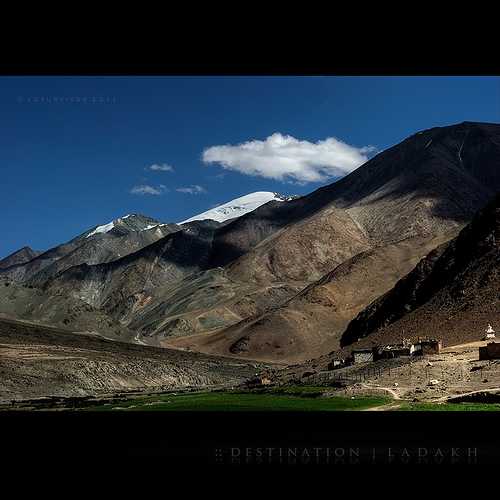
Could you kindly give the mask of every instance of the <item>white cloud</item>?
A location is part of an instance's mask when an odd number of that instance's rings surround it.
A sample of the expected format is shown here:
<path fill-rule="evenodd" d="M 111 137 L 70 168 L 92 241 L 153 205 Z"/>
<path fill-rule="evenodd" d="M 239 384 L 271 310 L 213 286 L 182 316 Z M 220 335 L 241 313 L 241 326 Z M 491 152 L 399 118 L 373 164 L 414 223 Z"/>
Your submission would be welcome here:
<path fill-rule="evenodd" d="M 195 194 L 207 193 L 206 189 L 201 186 L 197 185 L 192 185 L 188 187 L 177 188 L 176 191 L 183 193 L 191 194 Z"/>
<path fill-rule="evenodd" d="M 138 185 L 133 187 L 130 192 L 131 194 L 142 195 L 160 195 L 168 189 L 162 184 L 161 184 L 157 187 L 156 187 L 149 185 Z"/>
<path fill-rule="evenodd" d="M 154 164 L 148 167 L 146 167 L 146 170 L 155 171 L 172 172 L 175 170 L 174 169 L 171 165 L 167 164 L 163 163 L 165 164 Z"/>
<path fill-rule="evenodd" d="M 329 137 L 314 143 L 304 140 L 299 140 L 291 136 L 275 133 L 264 140 L 252 140 L 241 144 L 213 146 L 204 150 L 202 159 L 206 163 L 216 163 L 221 165 L 224 169 L 236 171 L 246 175 L 257 176 L 283 181 L 292 181 L 300 183 L 317 182 L 325 181 L 330 178 L 346 175 L 368 160 L 367 154 L 376 150 L 373 146 L 358 148 L 345 143 L 333 137 Z"/>

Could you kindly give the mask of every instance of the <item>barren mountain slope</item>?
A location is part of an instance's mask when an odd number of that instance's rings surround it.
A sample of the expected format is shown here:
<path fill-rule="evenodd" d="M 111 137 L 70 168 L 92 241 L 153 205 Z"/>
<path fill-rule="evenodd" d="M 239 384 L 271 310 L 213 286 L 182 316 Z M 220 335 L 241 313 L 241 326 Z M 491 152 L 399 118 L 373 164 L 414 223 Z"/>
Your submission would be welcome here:
<path fill-rule="evenodd" d="M 237 323 L 248 316 L 262 313 L 277 306 L 300 290 L 303 285 L 283 283 L 274 283 L 270 285 L 238 281 L 229 277 L 225 269 L 217 268 L 187 276 L 179 281 L 156 288 L 150 292 L 150 299 L 143 304 L 130 310 L 123 320 L 131 329 L 138 332 L 142 341 L 152 345 L 161 345 L 170 338 L 202 332 L 210 332 Z"/>
<path fill-rule="evenodd" d="M 227 341 L 221 332 L 206 339 L 213 349 L 220 347 L 222 352 L 256 352 L 260 356 L 303 357 L 336 339 L 343 325 L 380 293 L 384 293 L 434 245 L 454 235 L 500 187 L 498 168 L 500 161 L 500 125 L 467 123 L 432 129 L 417 134 L 376 156 L 346 177 L 306 196 L 288 201 L 272 201 L 224 225 L 195 222 L 183 225 L 183 229 L 125 257 L 103 264 L 71 267 L 50 279 L 45 289 L 52 295 L 57 290 L 87 302 L 125 324 L 131 324 L 153 344 L 168 341 L 167 337 L 206 331 L 231 325 Z M 274 315 L 272 329 L 259 326 L 260 316 L 293 296 L 299 287 L 304 288 L 356 255 L 373 248 L 385 263 L 384 252 L 395 253 L 389 269 L 379 275 L 370 263 L 366 265 L 365 284 L 358 293 L 350 283 L 360 281 L 357 265 L 351 268 L 352 278 L 346 275 L 344 288 L 339 287 L 329 299 L 339 304 L 337 312 L 329 306 L 313 313 L 320 315 L 323 330 L 314 322 L 304 327 L 302 314 L 310 314 L 310 303 L 315 300 L 312 292 L 296 303 Z M 245 318 L 257 325 L 248 342 L 235 325 Z M 350 293 L 356 294 L 358 309 L 348 306 Z M 404 240 L 417 242 L 412 250 L 405 249 Z M 320 288 L 313 293 L 321 295 L 326 291 Z M 381 247 L 398 244 L 385 250 Z"/>
<path fill-rule="evenodd" d="M 106 263 L 135 252 L 155 242 L 169 234 L 177 231 L 181 228 L 174 224 L 162 224 L 150 229 L 132 232 L 118 236 L 99 235 L 94 238 L 90 238 L 80 246 L 70 253 L 55 261 L 27 280 L 28 283 L 37 286 L 42 286 L 51 278 L 70 268 L 84 263 L 90 265 Z"/>
<path fill-rule="evenodd" d="M 266 313 L 250 317 L 226 329 L 211 334 L 197 335 L 167 340 L 164 345 L 187 348 L 204 352 L 267 360 L 278 360 L 293 363 L 316 357 L 339 347 L 341 335 L 352 318 L 369 303 L 391 288 L 399 278 L 411 270 L 423 255 L 451 236 L 444 236 L 432 239 L 418 237 L 362 252 L 347 260 L 288 300 Z"/>
<path fill-rule="evenodd" d="M 345 211 L 332 207 L 328 207 L 299 222 L 286 226 L 265 239 L 252 249 L 228 266 L 229 275 L 242 281 L 272 282 L 277 281 L 301 282 L 305 285 L 317 279 L 337 265 L 356 254 L 370 248 L 370 243 L 362 230 Z"/>
<path fill-rule="evenodd" d="M 0 317 L 15 318 L 32 321 L 37 323 L 65 328 L 71 327 L 72 331 L 87 332 L 98 332 L 103 336 L 113 339 L 119 339 L 123 341 L 133 341 L 135 334 L 102 311 L 75 297 L 71 296 L 63 291 L 55 290 L 51 293 L 26 285 L 6 282 L 0 283 Z"/>
<path fill-rule="evenodd" d="M 196 275 L 186 276 L 181 282 L 164 285 L 149 291 L 145 302 L 137 303 L 126 317 L 119 315 L 122 320 L 147 337 L 142 339 L 156 344 L 169 337 L 211 331 L 236 323 L 251 315 L 262 313 L 280 304 L 329 269 L 355 254 L 370 247 L 356 224 L 342 211 L 331 208 L 300 223 L 286 227 L 263 241 L 254 249 L 226 269 L 218 268 L 202 271 Z"/>
<path fill-rule="evenodd" d="M 97 265 L 84 264 L 70 268 L 47 282 L 45 289 L 51 294 L 55 290 L 61 290 L 90 304 L 120 319 L 127 314 L 132 308 L 143 305 L 151 300 L 149 292 L 158 287 L 181 279 L 185 276 L 199 271 L 209 259 L 214 227 L 219 224 L 212 221 L 198 221 L 184 225 L 182 230 L 170 234 L 158 241 L 136 252 L 114 261 Z"/>
<path fill-rule="evenodd" d="M 453 225 L 460 228 L 500 190 L 500 125 L 466 122 L 446 127 L 438 127 L 417 133 L 395 146 L 379 154 L 348 176 L 333 184 L 324 188 L 335 201 L 336 205 L 343 207 L 355 218 L 373 239 L 380 242 L 386 242 L 422 234 L 437 234 Z"/>
<path fill-rule="evenodd" d="M 355 254 L 370 247 L 362 232 L 349 216 L 340 210 L 330 208 L 302 223 L 283 229 L 276 235 L 262 242 L 251 257 L 255 261 L 243 267 L 253 274 L 238 275 L 238 267 L 228 270 L 206 268 L 210 258 L 213 230 L 217 225 L 212 222 L 196 222 L 185 225 L 183 230 L 124 259 L 101 266 L 81 266 L 70 269 L 50 282 L 48 290 L 60 289 L 103 310 L 139 333 L 143 341 L 157 345 L 166 337 L 212 330 L 233 324 L 252 314 L 258 314 L 278 305 L 329 269 Z M 263 265 L 258 267 L 257 262 L 263 256 Z"/>
<path fill-rule="evenodd" d="M 330 261 L 333 272 L 282 307 L 262 315 L 257 315 L 208 337 L 198 336 L 167 341 L 169 345 L 188 346 L 194 349 L 268 359 L 303 360 L 324 350 L 337 348 L 340 336 L 351 319 L 372 301 L 387 291 L 425 255 L 437 245 L 455 236 L 477 209 L 484 205 L 500 187 L 500 125 L 468 123 L 432 129 L 417 134 L 377 156 L 345 178 L 283 207 L 279 219 L 284 226 L 229 265 L 229 274 L 243 280 L 271 280 L 276 277 L 289 279 L 307 276 L 317 279 L 319 270 L 326 272 L 319 257 L 332 252 L 339 235 L 327 241 L 333 216 L 342 212 L 331 207 L 342 206 L 367 236 L 363 243 L 373 245 L 374 251 L 363 253 L 340 267 L 343 276 L 340 280 L 334 262 Z M 251 222 L 241 217 L 236 232 L 231 225 L 224 228 L 225 241 L 242 233 L 245 224 L 252 226 Z M 326 228 L 326 238 L 322 241 L 322 228 Z M 301 224 L 310 229 L 301 234 Z M 265 210 L 281 210 L 268 205 Z M 257 209 L 252 215 L 253 221 L 259 214 Z"/>
<path fill-rule="evenodd" d="M 393 289 L 370 305 L 351 322 L 342 337 L 342 344 L 347 345 L 363 337 L 375 342 L 400 339 L 403 335 L 408 338 L 423 336 L 440 337 L 447 346 L 479 339 L 487 323 L 497 321 L 500 313 L 500 194 L 495 199 L 454 239 L 447 244 L 441 246 L 427 256 L 405 277 L 397 283 Z"/>

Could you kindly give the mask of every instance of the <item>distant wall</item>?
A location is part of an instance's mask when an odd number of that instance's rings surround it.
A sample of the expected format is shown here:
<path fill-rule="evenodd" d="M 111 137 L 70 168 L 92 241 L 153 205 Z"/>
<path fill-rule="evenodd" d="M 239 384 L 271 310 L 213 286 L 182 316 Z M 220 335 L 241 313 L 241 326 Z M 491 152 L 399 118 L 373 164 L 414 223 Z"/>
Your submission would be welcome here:
<path fill-rule="evenodd" d="M 353 352 L 353 355 L 354 363 L 358 363 L 367 362 L 373 361 L 373 353 L 371 352 Z"/>

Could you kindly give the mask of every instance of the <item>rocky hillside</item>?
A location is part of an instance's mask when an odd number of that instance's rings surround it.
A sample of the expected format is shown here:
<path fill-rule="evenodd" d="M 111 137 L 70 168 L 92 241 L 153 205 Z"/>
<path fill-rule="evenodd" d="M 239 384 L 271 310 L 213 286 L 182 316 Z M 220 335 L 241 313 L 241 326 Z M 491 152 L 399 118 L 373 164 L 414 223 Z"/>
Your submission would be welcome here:
<path fill-rule="evenodd" d="M 480 123 L 465 122 L 454 126 L 433 128 L 413 135 L 397 145 L 379 154 L 349 175 L 324 189 L 335 200 L 337 205 L 346 209 L 366 230 L 374 240 L 385 242 L 421 234 L 437 233 L 454 222 L 458 226 L 464 224 L 500 190 L 500 171 L 498 167 L 500 152 L 500 125 Z"/>
<path fill-rule="evenodd" d="M 144 306 L 150 299 L 147 293 L 162 285 L 179 280 L 188 275 L 200 271 L 209 260 L 214 230 L 219 224 L 213 221 L 196 221 L 183 226 L 182 230 L 174 232 L 136 252 L 111 262 L 95 265 L 83 264 L 73 267 L 49 280 L 43 288 L 50 294 L 58 290 L 88 303 L 120 319 L 131 309 Z"/>
<path fill-rule="evenodd" d="M 169 344 L 214 352 L 267 359 L 299 361 L 339 347 L 340 337 L 351 320 L 375 299 L 389 290 L 432 249 L 454 237 L 465 224 L 500 188 L 498 169 L 500 162 L 500 125 L 464 123 L 456 126 L 431 129 L 414 135 L 396 146 L 378 155 L 345 178 L 286 205 L 275 207 L 269 204 L 221 230 L 223 243 L 241 256 L 227 266 L 230 275 L 241 280 L 302 280 L 305 290 L 267 313 L 246 318 L 225 330 L 189 338 L 172 340 Z M 333 228 L 349 229 L 346 220 L 353 221 L 359 229 L 357 234 L 350 231 L 343 240 Z M 274 233 L 248 249 L 254 242 L 244 238 L 250 234 L 258 240 L 263 228 Z M 345 253 L 337 260 L 323 258 L 334 255 L 337 241 Z M 349 256 L 345 242 L 358 245 Z M 335 217 L 345 220 L 343 224 L 335 224 Z"/>
<path fill-rule="evenodd" d="M 447 346 L 480 339 L 487 324 L 497 322 L 500 309 L 500 194 L 457 235 L 457 237 L 448 243 L 440 246 L 419 262 L 413 270 L 396 284 L 394 288 L 374 302 L 357 316 L 349 325 L 342 337 L 342 344 L 347 345 L 366 337 L 373 341 L 399 339 L 403 336 L 408 337 L 428 336 L 442 338 Z"/>
<path fill-rule="evenodd" d="M 98 333 L 107 338 L 125 341 L 134 341 L 135 333 L 99 309 L 78 298 L 66 293 L 62 290 L 54 290 L 51 294 L 30 285 L 8 282 L 0 283 L 0 317 L 13 318 L 19 318 L 37 323 L 64 328 L 70 327 L 73 331 Z"/>
<path fill-rule="evenodd" d="M 379 296 L 387 292 L 431 250 L 455 236 L 500 189 L 500 125 L 465 122 L 457 125 L 426 130 L 379 154 L 342 179 L 300 198 L 270 201 L 236 218 L 219 223 L 215 221 L 195 221 L 171 228 L 154 222 L 138 221 L 142 227 L 130 229 L 128 219 L 99 226 L 70 242 L 25 264 L 0 271 L 5 276 L 39 288 L 50 297 L 59 294 L 87 303 L 121 325 L 134 330 L 136 340 L 157 345 L 177 345 L 212 353 L 270 360 L 299 361 L 338 347 L 341 335 L 351 320 Z M 102 250 L 88 249 L 82 240 L 95 242 Z"/>
<path fill-rule="evenodd" d="M 430 239 L 414 238 L 361 252 L 336 267 L 317 281 L 260 314 L 250 315 L 226 329 L 214 333 L 182 338 L 172 338 L 164 345 L 195 349 L 210 353 L 218 353 L 265 360 L 281 360 L 293 363 L 316 357 L 339 348 L 341 335 L 353 317 L 372 301 L 389 290 L 399 278 L 411 270 L 421 257 L 448 237 Z"/>

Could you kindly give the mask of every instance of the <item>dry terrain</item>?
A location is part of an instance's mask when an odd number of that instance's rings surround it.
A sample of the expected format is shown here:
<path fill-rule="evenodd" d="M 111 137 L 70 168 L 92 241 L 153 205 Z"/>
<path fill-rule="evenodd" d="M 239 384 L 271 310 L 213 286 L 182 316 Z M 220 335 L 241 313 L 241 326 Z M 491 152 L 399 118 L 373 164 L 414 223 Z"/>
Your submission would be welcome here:
<path fill-rule="evenodd" d="M 394 399 L 389 405 L 379 408 L 386 410 L 397 409 L 404 402 L 425 402 L 442 403 L 458 397 L 471 396 L 479 398 L 484 397 L 484 393 L 497 394 L 500 403 L 500 360 L 479 360 L 478 348 L 487 344 L 484 340 L 444 348 L 440 354 L 398 358 L 373 362 L 361 363 L 344 368 L 329 370 L 320 362 L 313 362 L 306 365 L 298 365 L 284 370 L 267 372 L 270 377 L 279 384 L 301 383 L 311 385 L 339 385 L 331 393 L 352 396 L 361 395 L 387 395 Z"/>
<path fill-rule="evenodd" d="M 366 339 L 376 344 L 399 341 L 402 335 L 414 339 L 427 336 L 438 337 L 448 345 L 463 343 L 477 339 L 478 329 L 491 323 L 494 329 L 499 328 L 500 296 L 500 195 L 498 195 L 462 230 L 458 236 L 429 254 L 406 276 L 397 283 L 392 290 L 375 301 L 358 315 L 349 325 L 342 336 L 342 345 L 348 345 Z"/>
<path fill-rule="evenodd" d="M 112 341 L 88 334 L 77 334 L 59 329 L 1 319 L 0 324 L 0 401 L 4 402 L 51 397 L 74 397 L 103 395 L 115 392 L 140 391 L 159 391 L 195 387 L 199 389 L 239 384 L 262 369 L 263 365 L 236 360 Z"/>
<path fill-rule="evenodd" d="M 448 233 L 434 238 L 410 238 L 394 244 L 378 247 L 358 254 L 339 265 L 332 271 L 269 311 L 251 316 L 226 329 L 194 335 L 165 339 L 164 346 L 187 348 L 213 354 L 234 355 L 267 361 L 278 361 L 292 363 L 302 362 L 339 348 L 342 334 L 351 320 L 371 302 L 393 287 L 400 277 L 411 271 L 421 258 L 438 245 L 452 237 L 455 233 Z"/>
<path fill-rule="evenodd" d="M 280 362 L 303 362 L 368 336 L 400 340 L 402 330 L 417 334 L 433 334 L 446 322 L 447 342 L 465 342 L 461 332 L 472 332 L 498 310 L 498 254 L 470 256 L 458 239 L 446 247 L 442 244 L 455 236 L 500 190 L 500 124 L 465 122 L 421 131 L 378 154 L 346 176 L 307 195 L 287 201 L 272 201 L 223 224 L 208 220 L 176 226 L 155 225 L 157 221 L 138 215 L 121 217 L 110 232 L 94 234 L 97 228 L 23 263 L 0 270 L 0 276 L 9 284 L 26 288 L 7 291 L 0 282 L 0 312 L 22 319 L 45 321 L 76 331 L 97 331 L 106 336 L 154 346 L 172 346 L 220 355 Z M 25 251 L 8 259 L 24 261 L 31 253 Z M 424 264 L 416 265 L 426 255 Z"/>

